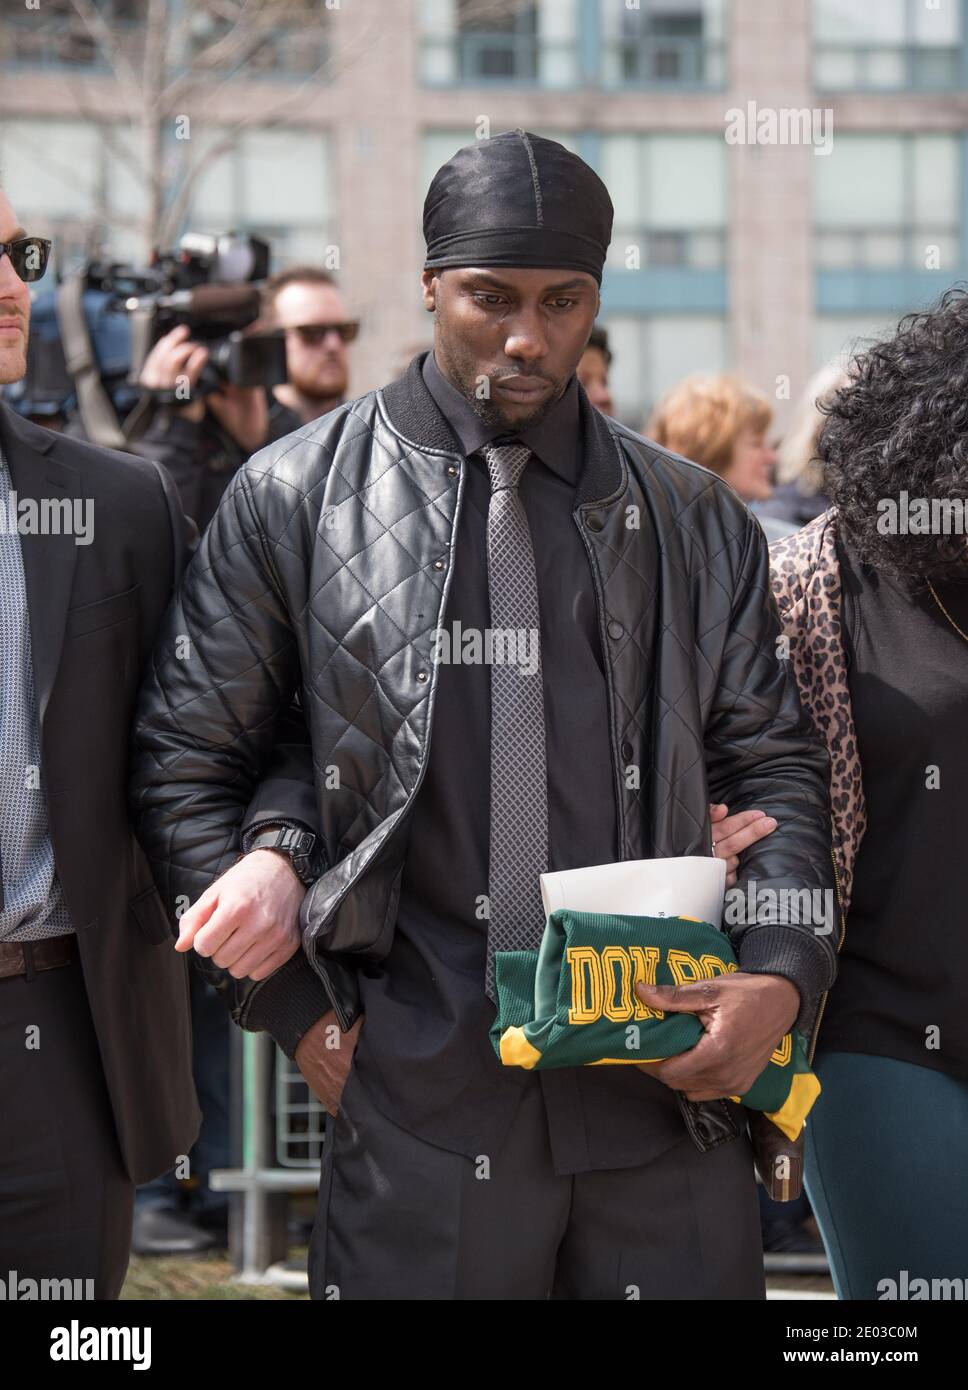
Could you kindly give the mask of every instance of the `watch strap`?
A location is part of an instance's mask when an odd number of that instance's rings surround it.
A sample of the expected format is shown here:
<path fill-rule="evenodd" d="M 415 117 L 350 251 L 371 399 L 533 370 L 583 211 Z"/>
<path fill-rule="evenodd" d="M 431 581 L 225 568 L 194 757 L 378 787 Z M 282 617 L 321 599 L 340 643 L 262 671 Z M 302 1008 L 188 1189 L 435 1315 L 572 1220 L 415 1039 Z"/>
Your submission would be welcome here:
<path fill-rule="evenodd" d="M 288 856 L 297 875 L 304 884 L 309 885 L 319 876 L 319 857 L 316 835 L 306 827 L 293 823 L 269 822 L 252 826 L 242 836 L 242 849 L 244 855 L 258 849 L 269 849 L 283 853 Z"/>

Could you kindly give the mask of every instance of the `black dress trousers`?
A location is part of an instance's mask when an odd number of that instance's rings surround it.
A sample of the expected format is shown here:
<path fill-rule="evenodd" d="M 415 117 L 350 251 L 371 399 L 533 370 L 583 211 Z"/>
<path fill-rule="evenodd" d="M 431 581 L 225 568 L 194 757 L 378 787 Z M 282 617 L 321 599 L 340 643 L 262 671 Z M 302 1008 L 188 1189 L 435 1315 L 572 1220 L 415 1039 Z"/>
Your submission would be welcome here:
<path fill-rule="evenodd" d="M 81 1298 L 116 1299 L 121 1291 L 129 1258 L 134 1188 L 123 1167 L 80 963 L 76 957 L 70 964 L 24 976 L 0 979 L 0 1279 L 84 1280 L 75 1290 Z"/>
<path fill-rule="evenodd" d="M 702 1154 L 686 1134 L 650 1162 L 625 1168 L 556 1175 L 540 1087 L 524 1092 L 509 1132 L 495 1148 L 474 1158 L 441 1149 L 405 1131 L 378 1112 L 351 1067 L 337 1116 L 327 1122 L 318 1211 L 309 1256 L 310 1293 L 316 1300 L 758 1300 L 765 1297 L 761 1238 L 750 1142 L 746 1134 Z"/>

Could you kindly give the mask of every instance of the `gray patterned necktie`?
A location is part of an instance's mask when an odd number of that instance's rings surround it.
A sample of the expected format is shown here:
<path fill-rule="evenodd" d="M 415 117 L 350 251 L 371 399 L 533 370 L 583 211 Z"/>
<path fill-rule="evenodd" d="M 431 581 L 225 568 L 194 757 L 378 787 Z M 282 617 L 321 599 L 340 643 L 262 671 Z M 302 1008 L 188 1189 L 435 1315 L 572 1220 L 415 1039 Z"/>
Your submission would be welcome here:
<path fill-rule="evenodd" d="M 485 990 L 495 1001 L 494 958 L 495 951 L 538 948 L 545 925 L 538 876 L 547 869 L 548 819 L 543 682 L 540 658 L 540 621 L 535 562 L 530 529 L 517 486 L 532 452 L 521 444 L 487 445 L 482 449 L 492 485 L 487 521 L 487 544 L 491 634 L 491 763 L 488 944 Z"/>

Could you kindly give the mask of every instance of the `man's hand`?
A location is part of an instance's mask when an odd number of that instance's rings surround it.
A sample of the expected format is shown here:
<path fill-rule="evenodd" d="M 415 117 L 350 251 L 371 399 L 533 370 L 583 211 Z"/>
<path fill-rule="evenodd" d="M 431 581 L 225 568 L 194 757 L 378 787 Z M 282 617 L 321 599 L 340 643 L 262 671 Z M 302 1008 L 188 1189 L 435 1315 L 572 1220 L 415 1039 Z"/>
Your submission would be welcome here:
<path fill-rule="evenodd" d="M 189 387 L 189 398 L 174 408 L 183 416 L 198 423 L 204 418 L 206 408 L 245 452 L 254 453 L 267 443 L 269 427 L 269 408 L 265 391 L 260 387 L 244 388 L 225 385 L 203 397 L 194 395 L 199 378 L 210 357 L 208 348 L 192 340 L 188 326 L 181 323 L 157 340 L 145 359 L 139 378 L 140 384 L 148 389 L 172 391 L 183 382 Z"/>
<path fill-rule="evenodd" d="M 251 851 L 222 875 L 180 918 L 180 933 L 174 949 L 185 952 L 191 948 L 237 978 L 265 979 L 288 961 L 300 947 L 299 910 L 306 890 L 286 856 L 272 850 L 259 849 Z"/>
<path fill-rule="evenodd" d="M 335 1012 L 331 1010 L 320 1018 L 303 1036 L 296 1048 L 295 1059 L 300 1071 L 313 1093 L 329 1114 L 335 1116 L 352 1062 L 359 1033 L 364 1019 L 361 1015 L 345 1034 L 340 1032 Z"/>
<path fill-rule="evenodd" d="M 260 387 L 243 388 L 225 384 L 217 391 L 209 393 L 205 399 L 208 408 L 211 413 L 244 451 L 251 454 L 262 448 L 268 440 L 269 424 L 269 408 L 265 391 Z"/>
<path fill-rule="evenodd" d="M 777 821 L 759 810 L 749 810 L 730 815 L 725 804 L 710 805 L 714 856 L 726 860 L 727 871 L 726 887 L 736 884 L 740 852 L 771 833 L 777 827 Z"/>
<path fill-rule="evenodd" d="M 800 996 L 795 986 L 780 975 L 738 973 L 680 986 L 635 984 L 637 997 L 652 1010 L 696 1013 L 706 1033 L 693 1048 L 661 1063 L 640 1064 L 641 1069 L 673 1089 L 684 1091 L 689 1100 L 700 1101 L 740 1095 L 748 1091 L 767 1065 L 776 1046 L 793 1025 L 799 1012 Z"/>
<path fill-rule="evenodd" d="M 189 393 L 193 393 L 201 373 L 209 358 L 208 348 L 191 340 L 188 325 L 179 324 L 158 340 L 150 350 L 143 364 L 139 379 L 141 385 L 149 389 L 172 391 L 183 381 L 187 382 Z M 175 408 L 187 418 L 199 422 L 204 416 L 206 402 L 201 397 L 187 400 Z"/>

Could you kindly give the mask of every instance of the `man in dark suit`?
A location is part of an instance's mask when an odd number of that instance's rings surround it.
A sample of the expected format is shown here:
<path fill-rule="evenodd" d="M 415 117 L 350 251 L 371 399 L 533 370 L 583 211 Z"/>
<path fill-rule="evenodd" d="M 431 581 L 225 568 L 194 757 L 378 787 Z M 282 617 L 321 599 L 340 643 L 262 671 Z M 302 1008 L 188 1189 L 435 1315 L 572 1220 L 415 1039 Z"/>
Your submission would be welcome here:
<path fill-rule="evenodd" d="M 201 1120 L 192 1080 L 192 1033 L 185 957 L 175 952 L 171 921 L 187 903 L 163 902 L 127 817 L 127 766 L 134 701 L 163 613 L 198 537 L 169 474 L 159 464 L 87 444 L 29 423 L 0 402 L 0 1115 L 0 1271 L 15 1272 L 21 1296 L 47 1296 L 30 1281 L 79 1281 L 59 1296 L 117 1298 L 128 1262 L 134 1188 L 174 1169 L 184 1178 Z M 294 916 L 305 889 L 281 854 L 256 849 L 232 869 L 238 844 L 227 838 L 219 864 L 222 909 L 237 926 L 234 947 L 217 964 L 245 962 L 247 982 L 265 980 L 293 954 L 282 919 Z M 28 284 L 44 274 L 50 243 L 25 234 L 0 188 L 0 387 L 25 374 L 30 312 Z M 290 804 L 293 756 L 282 725 L 267 777 L 255 791 L 248 816 L 278 818 L 280 804 Z M 253 892 L 273 889 L 271 909 Z"/>
<path fill-rule="evenodd" d="M 127 1266 L 134 1187 L 172 1167 L 191 1147 L 200 1123 L 191 1072 L 191 1034 L 185 961 L 175 953 L 167 914 L 128 822 L 125 779 L 129 725 L 142 668 L 194 538 L 172 483 L 157 465 L 87 445 L 35 426 L 0 403 L 0 784 L 0 1116 L 0 1270 L 14 1271 L 24 1297 L 32 1280 L 74 1280 L 73 1297 L 117 1298 Z M 25 370 L 30 304 L 27 282 L 43 274 L 49 244 L 25 235 L 0 189 L 0 384 L 18 380 Z"/>

